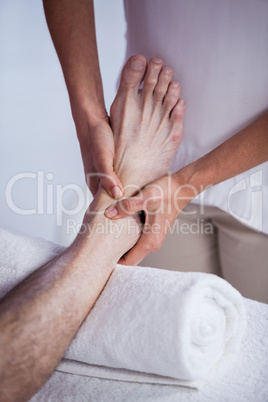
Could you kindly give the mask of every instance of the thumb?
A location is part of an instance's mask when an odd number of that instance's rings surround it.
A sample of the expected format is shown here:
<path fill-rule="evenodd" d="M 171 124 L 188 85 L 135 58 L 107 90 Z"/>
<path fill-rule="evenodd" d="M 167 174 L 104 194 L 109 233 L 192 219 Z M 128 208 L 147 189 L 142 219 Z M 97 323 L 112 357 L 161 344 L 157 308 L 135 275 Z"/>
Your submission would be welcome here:
<path fill-rule="evenodd" d="M 118 199 L 122 198 L 123 194 L 123 186 L 120 180 L 113 170 L 112 170 L 107 173 L 101 172 L 97 173 L 102 186 L 113 198 Z"/>
<path fill-rule="evenodd" d="M 113 160 L 114 154 L 112 150 L 107 146 L 102 152 L 98 152 L 95 156 L 94 161 L 94 165 L 98 173 L 98 177 L 100 181 L 102 186 L 113 198 L 117 199 L 121 199 L 123 195 L 123 186 L 120 180 L 116 174 L 113 169 Z"/>
<path fill-rule="evenodd" d="M 131 198 L 125 199 L 107 208 L 104 213 L 107 218 L 114 219 L 118 219 L 123 218 L 143 210 L 143 200 L 140 192 L 140 194 L 136 196 Z"/>

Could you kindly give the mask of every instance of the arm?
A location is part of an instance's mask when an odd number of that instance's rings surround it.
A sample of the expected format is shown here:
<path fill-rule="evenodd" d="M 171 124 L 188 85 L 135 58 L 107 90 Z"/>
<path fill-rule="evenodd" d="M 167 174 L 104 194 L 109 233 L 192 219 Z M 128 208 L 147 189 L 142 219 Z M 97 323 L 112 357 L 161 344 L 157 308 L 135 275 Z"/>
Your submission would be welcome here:
<path fill-rule="evenodd" d="M 70 99 L 71 107 L 79 141 L 86 175 L 96 172 L 101 173 L 100 179 L 105 189 L 116 198 L 120 198 L 121 194 L 119 190 L 123 186 L 113 170 L 114 144 L 112 131 L 109 125 L 109 120 L 105 108 L 101 76 L 100 72 L 95 29 L 93 0 L 43 0 L 44 8 L 48 25 L 62 68 Z M 98 185 L 96 175 L 90 182 L 90 187 L 95 195 Z M 86 176 L 88 185 L 91 176 Z M 118 185 L 117 191 L 112 189 Z"/>
<path fill-rule="evenodd" d="M 74 243 L 60 255 L 33 273 L 16 287 L 0 301 L 0 401 L 26 401 L 35 393 L 48 378 L 59 362 L 69 344 L 100 294 L 121 255 L 135 243 L 138 235 L 130 235 L 121 227 L 122 235 L 117 240 L 112 231 L 101 235 L 95 232 L 95 228 L 105 224 L 105 218 L 103 214 L 96 215 L 89 219 L 86 214 L 83 225 L 87 225 L 86 233 L 78 235 Z M 113 200 L 104 190 L 100 189 L 97 194 L 91 207 L 94 211 L 102 211 Z"/>
<path fill-rule="evenodd" d="M 199 193 L 203 191 L 202 188 L 210 187 L 239 174 L 260 164 L 268 160 L 268 111 L 259 118 L 222 144 L 196 161 L 175 174 L 179 183 L 184 175 L 185 176 L 183 180 L 195 187 Z"/>
<path fill-rule="evenodd" d="M 109 210 L 113 211 L 111 218 L 115 219 L 122 218 L 142 210 L 144 210 L 146 215 L 146 228 L 137 244 L 128 252 L 120 262 L 127 265 L 136 265 L 146 256 L 159 249 L 163 243 L 164 239 L 175 220 L 183 208 L 193 199 L 199 194 L 206 189 L 258 165 L 268 160 L 268 111 L 259 118 L 213 150 L 199 159 L 170 176 L 167 176 L 145 187 L 137 196 L 132 198 L 131 202 L 127 199 L 119 202 L 117 205 L 117 215 L 114 211 L 114 206 L 106 210 L 105 214 L 109 218 Z M 159 227 L 159 231 L 154 229 Z"/>

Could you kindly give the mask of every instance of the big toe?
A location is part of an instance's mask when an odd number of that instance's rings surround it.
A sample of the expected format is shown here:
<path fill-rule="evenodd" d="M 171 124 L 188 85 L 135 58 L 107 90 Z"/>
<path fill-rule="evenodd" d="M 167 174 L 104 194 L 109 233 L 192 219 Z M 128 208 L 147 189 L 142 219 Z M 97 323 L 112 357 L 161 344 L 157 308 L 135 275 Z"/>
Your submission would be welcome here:
<path fill-rule="evenodd" d="M 144 74 L 145 72 L 147 60 L 146 59 L 143 55 L 138 54 L 130 57 L 124 67 L 122 72 L 119 90 L 123 89 L 124 90 L 131 90 L 138 91 L 138 89 L 143 79 Z"/>

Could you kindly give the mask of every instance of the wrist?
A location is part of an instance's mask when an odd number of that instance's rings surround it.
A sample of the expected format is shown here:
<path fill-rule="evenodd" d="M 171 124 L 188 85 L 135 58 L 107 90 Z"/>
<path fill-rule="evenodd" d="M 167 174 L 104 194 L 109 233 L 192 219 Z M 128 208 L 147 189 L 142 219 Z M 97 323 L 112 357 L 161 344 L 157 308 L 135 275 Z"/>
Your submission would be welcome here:
<path fill-rule="evenodd" d="M 108 121 L 108 117 L 104 102 L 96 102 L 91 98 L 84 96 L 70 96 L 70 102 L 73 118 L 76 125 L 77 126 L 81 125 L 84 122 L 88 127 L 93 129 L 98 123 L 99 121 L 104 120 Z"/>
<path fill-rule="evenodd" d="M 193 163 L 181 169 L 173 174 L 173 178 L 175 185 L 174 195 L 174 199 L 176 203 L 176 207 L 178 211 L 182 211 L 184 207 L 201 193 L 204 189 L 200 179 L 198 167 Z"/>
<path fill-rule="evenodd" d="M 214 185 L 215 172 L 215 168 L 207 160 L 207 155 L 204 156 L 174 173 L 177 184 L 188 188 L 190 193 L 191 191 L 194 198 L 202 192 L 207 189 Z"/>

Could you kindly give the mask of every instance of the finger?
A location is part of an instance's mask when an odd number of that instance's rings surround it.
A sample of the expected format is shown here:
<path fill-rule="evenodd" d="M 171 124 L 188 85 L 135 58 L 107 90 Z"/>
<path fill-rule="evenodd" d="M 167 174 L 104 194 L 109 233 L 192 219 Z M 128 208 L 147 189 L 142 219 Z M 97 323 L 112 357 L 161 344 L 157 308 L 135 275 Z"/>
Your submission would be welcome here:
<path fill-rule="evenodd" d="M 101 183 L 103 187 L 113 198 L 117 199 L 121 199 L 123 196 L 123 186 L 120 180 L 116 174 L 113 169 L 113 159 L 114 153 L 110 150 L 106 149 L 106 152 L 100 154 L 96 160 L 96 167 L 99 174 L 99 178 Z"/>
<path fill-rule="evenodd" d="M 98 177 L 94 177 L 93 179 L 92 177 L 88 186 L 93 196 L 97 193 L 99 184 L 99 180 Z"/>
<path fill-rule="evenodd" d="M 158 250 L 162 242 L 162 233 L 156 234 L 151 233 L 151 234 L 143 232 L 139 240 L 134 247 L 127 252 L 120 260 L 119 263 L 123 265 L 138 265 L 145 257 Z"/>
<path fill-rule="evenodd" d="M 165 224 L 165 220 L 163 216 L 159 214 L 152 216 L 146 215 L 146 220 L 143 229 L 143 231 L 140 238 L 133 248 L 128 251 L 120 260 L 119 263 L 123 265 L 136 265 L 140 263 L 145 257 L 158 250 L 159 250 L 167 234 Z"/>
<path fill-rule="evenodd" d="M 122 198 L 123 196 L 123 186 L 120 180 L 114 171 L 110 170 L 110 171 L 103 172 L 99 172 L 98 176 L 101 183 L 104 189 L 114 198 L 118 200 Z"/>
<path fill-rule="evenodd" d="M 87 186 L 90 190 L 93 196 L 97 193 L 99 184 L 99 181 L 98 176 L 95 169 L 94 168 L 92 164 L 87 163 L 84 170 L 85 170 L 85 179 Z"/>
<path fill-rule="evenodd" d="M 125 199 L 107 208 L 104 213 L 107 218 L 112 219 L 118 219 L 123 218 L 143 210 L 143 197 L 142 192 L 137 195 L 137 196 L 130 198 Z"/>
<path fill-rule="evenodd" d="M 137 265 L 148 255 L 147 251 L 146 242 L 143 235 L 141 235 L 141 237 L 135 246 L 131 249 L 124 255 L 122 257 L 119 261 L 119 264 L 126 265 L 136 266 Z"/>

